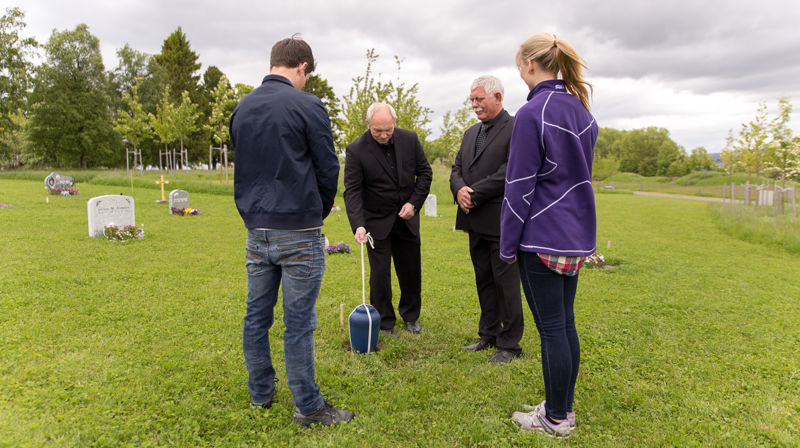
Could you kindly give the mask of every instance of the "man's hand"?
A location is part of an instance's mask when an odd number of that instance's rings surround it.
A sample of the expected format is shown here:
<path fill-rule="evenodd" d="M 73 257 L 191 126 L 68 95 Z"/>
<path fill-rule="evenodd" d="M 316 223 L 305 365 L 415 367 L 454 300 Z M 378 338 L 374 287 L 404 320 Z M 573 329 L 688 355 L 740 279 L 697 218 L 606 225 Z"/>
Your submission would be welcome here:
<path fill-rule="evenodd" d="M 471 198 L 470 193 L 475 192 L 472 188 L 468 186 L 462 186 L 458 191 L 456 196 L 457 202 L 459 206 L 464 213 L 469 213 L 469 210 L 474 207 Z"/>
<path fill-rule="evenodd" d="M 414 207 L 411 203 L 407 202 L 403 206 L 398 214 L 398 216 L 405 220 L 407 220 L 411 218 L 415 215 Z"/>
<path fill-rule="evenodd" d="M 355 234 L 355 241 L 360 244 L 362 244 L 366 243 L 368 239 L 366 230 L 363 226 L 357 228 Z"/>

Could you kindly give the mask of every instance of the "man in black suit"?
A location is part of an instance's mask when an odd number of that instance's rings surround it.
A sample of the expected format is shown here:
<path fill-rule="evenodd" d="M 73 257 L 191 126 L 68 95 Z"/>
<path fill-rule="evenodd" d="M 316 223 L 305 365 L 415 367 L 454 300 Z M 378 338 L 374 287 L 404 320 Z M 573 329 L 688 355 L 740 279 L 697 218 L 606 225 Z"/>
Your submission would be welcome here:
<path fill-rule="evenodd" d="M 502 107 L 503 89 L 500 80 L 492 76 L 481 76 L 472 82 L 470 96 L 472 107 L 480 122 L 467 129 L 462 140 L 462 144 L 453 164 L 450 179 L 450 187 L 457 205 L 456 229 L 468 231 L 470 252 L 474 268 L 477 290 L 481 311 L 478 332 L 480 339 L 475 343 L 462 348 L 477 352 L 494 346 L 498 349 L 489 361 L 493 363 L 505 363 L 521 354 L 520 342 L 523 332 L 523 319 L 518 266 L 509 264 L 499 259 L 500 214 L 504 193 L 507 160 L 514 119 Z"/>
<path fill-rule="evenodd" d="M 381 332 L 393 335 L 396 318 L 392 302 L 390 265 L 393 258 L 401 293 L 398 309 L 408 331 L 415 334 L 421 332 L 418 321 L 421 307 L 421 267 L 419 217 L 417 213 L 428 195 L 432 178 L 432 172 L 416 133 L 395 127 L 396 113 L 389 104 L 373 103 L 367 111 L 368 130 L 346 148 L 344 184 L 344 200 L 350 224 L 357 243 L 366 243 L 368 232 L 374 241 L 374 248 L 367 246 L 370 266 L 370 302 L 378 311 L 381 317 Z"/>

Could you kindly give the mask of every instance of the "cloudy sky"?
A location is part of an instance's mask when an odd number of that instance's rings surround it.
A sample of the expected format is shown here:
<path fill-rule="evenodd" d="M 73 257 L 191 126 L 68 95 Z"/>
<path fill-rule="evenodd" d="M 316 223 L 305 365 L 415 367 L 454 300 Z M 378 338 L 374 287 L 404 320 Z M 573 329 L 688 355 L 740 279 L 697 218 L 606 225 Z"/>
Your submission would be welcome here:
<path fill-rule="evenodd" d="M 753 119 L 758 102 L 767 102 L 772 113 L 780 96 L 789 96 L 800 112 L 800 4 L 797 0 L 725 1 L 704 0 L 651 2 L 630 0 L 538 2 L 530 0 L 501 0 L 482 2 L 470 0 L 342 1 L 320 0 L 277 1 L 133 0 L 99 1 L 51 0 L 2 0 L 2 7 L 18 6 L 26 13 L 24 34 L 44 43 L 53 30 L 67 30 L 86 22 L 91 33 L 99 37 L 107 70 L 117 66 L 115 51 L 126 43 L 143 53 L 158 53 L 165 38 L 180 25 L 203 64 L 200 74 L 211 64 L 221 69 L 232 81 L 258 85 L 267 71 L 269 49 L 275 41 L 298 32 L 312 45 L 320 75 L 327 79 L 339 96 L 347 94 L 354 77 L 364 73 L 366 49 L 373 48 L 381 55 L 377 69 L 384 79 L 399 79 L 407 84 L 419 83 L 421 103 L 434 111 L 431 128 L 436 136 L 443 113 L 458 108 L 467 96 L 470 82 L 480 74 L 493 74 L 502 80 L 506 88 L 505 106 L 512 114 L 524 103 L 527 91 L 515 68 L 514 54 L 523 40 L 540 31 L 550 31 L 571 42 L 589 66 L 588 79 L 594 86 L 593 112 L 601 126 L 626 129 L 654 126 L 668 128 L 673 139 L 688 150 L 702 145 L 714 153 L 723 148 L 727 131 Z M 791 126 L 800 132 L 800 113 L 794 113 Z M 403 59 L 399 75 L 394 64 L 394 55 Z"/>

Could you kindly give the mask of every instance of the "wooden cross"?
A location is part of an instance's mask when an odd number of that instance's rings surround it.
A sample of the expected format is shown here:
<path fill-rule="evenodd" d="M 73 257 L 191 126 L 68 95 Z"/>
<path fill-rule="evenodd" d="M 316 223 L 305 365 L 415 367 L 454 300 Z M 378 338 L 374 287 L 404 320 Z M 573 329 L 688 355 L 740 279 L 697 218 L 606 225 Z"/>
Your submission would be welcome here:
<path fill-rule="evenodd" d="M 163 175 L 160 176 L 160 181 L 155 181 L 155 184 L 160 184 L 161 188 L 161 199 L 156 201 L 158 203 L 163 203 L 167 202 L 164 197 L 164 184 L 168 184 L 170 182 L 163 179 Z"/>

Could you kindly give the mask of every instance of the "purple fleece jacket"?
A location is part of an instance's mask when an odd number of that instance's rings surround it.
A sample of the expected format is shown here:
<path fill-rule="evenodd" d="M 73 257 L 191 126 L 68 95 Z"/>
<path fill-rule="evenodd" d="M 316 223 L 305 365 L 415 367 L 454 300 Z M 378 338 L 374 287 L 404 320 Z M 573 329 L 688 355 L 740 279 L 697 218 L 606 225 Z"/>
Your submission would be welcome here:
<path fill-rule="evenodd" d="M 517 251 L 533 252 L 567 256 L 588 256 L 596 251 L 596 220 L 594 196 L 591 180 L 594 147 L 598 133 L 598 126 L 594 118 L 576 97 L 567 92 L 561 80 L 549 80 L 537 84 L 528 96 L 528 102 L 520 108 L 516 115 L 511 139 L 506 176 L 505 194 L 501 211 L 501 229 L 500 258 L 509 262 L 515 259 Z"/>

